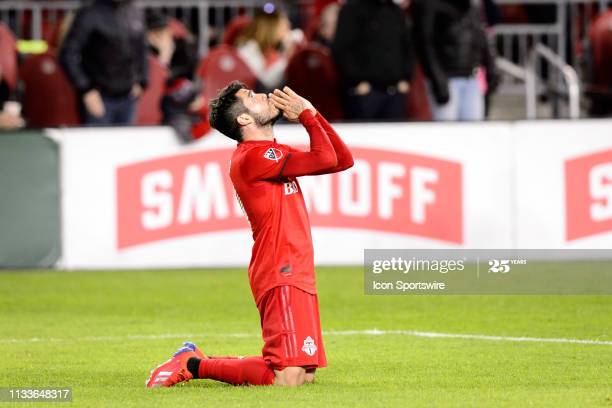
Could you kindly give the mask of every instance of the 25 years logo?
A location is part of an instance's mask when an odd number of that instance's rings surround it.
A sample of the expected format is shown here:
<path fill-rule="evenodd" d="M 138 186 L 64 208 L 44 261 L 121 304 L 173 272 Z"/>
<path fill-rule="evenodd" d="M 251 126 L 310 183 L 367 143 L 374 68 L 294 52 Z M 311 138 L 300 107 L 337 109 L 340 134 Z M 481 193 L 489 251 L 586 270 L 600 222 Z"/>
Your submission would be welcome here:
<path fill-rule="evenodd" d="M 489 260 L 489 268 L 488 273 L 500 273 L 504 274 L 510 272 L 511 269 L 511 265 L 527 265 L 527 260 L 523 259 L 503 259 L 499 260 L 497 259 Z"/>
<path fill-rule="evenodd" d="M 510 270 L 510 261 L 508 260 L 490 260 L 489 263 L 490 269 L 489 267 L 489 272 L 492 273 L 508 273 Z"/>

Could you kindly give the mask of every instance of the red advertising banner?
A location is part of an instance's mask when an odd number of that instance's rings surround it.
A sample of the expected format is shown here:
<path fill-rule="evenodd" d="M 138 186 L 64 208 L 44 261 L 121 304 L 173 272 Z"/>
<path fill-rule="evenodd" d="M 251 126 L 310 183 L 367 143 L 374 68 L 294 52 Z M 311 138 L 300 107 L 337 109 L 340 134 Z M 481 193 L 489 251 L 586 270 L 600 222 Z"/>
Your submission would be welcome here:
<path fill-rule="evenodd" d="M 565 161 L 566 226 L 566 240 L 569 241 L 606 232 L 612 232 L 612 149 L 596 153 Z"/>
<path fill-rule="evenodd" d="M 349 170 L 335 175 L 300 178 L 300 186 L 308 206 L 312 226 L 371 230 L 424 237 L 457 244 L 463 243 L 462 164 L 436 158 L 393 151 L 364 148 L 352 148 L 356 166 Z M 120 166 L 116 172 L 117 191 L 117 245 L 120 249 L 176 237 L 248 228 L 248 223 L 234 196 L 234 191 L 229 178 L 229 163 L 232 149 L 201 151 Z"/>

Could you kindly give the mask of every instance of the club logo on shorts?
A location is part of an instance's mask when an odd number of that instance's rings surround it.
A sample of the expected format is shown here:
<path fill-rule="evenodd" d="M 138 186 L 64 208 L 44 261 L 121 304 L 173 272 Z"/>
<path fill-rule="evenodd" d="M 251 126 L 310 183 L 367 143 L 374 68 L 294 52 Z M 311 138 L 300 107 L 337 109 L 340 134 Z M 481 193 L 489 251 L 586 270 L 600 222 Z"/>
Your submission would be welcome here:
<path fill-rule="evenodd" d="M 306 353 L 307 355 L 312 356 L 316 353 L 317 349 L 317 347 L 315 344 L 313 339 L 309 336 L 304 340 L 302 351 Z"/>
<path fill-rule="evenodd" d="M 274 148 L 269 148 L 264 154 L 263 156 L 264 158 L 278 162 L 283 156 L 283 154 L 281 150 Z"/>

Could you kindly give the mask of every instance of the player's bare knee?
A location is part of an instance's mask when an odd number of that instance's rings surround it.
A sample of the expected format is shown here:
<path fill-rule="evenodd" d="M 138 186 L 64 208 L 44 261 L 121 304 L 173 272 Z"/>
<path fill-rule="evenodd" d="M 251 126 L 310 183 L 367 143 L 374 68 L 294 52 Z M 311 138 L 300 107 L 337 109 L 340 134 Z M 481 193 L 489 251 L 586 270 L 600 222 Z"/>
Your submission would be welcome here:
<path fill-rule="evenodd" d="M 302 385 L 305 381 L 303 376 L 301 377 L 298 375 L 291 375 L 286 378 L 286 382 L 285 385 L 289 387 L 293 387 Z"/>
<path fill-rule="evenodd" d="M 286 386 L 293 387 L 301 385 L 304 383 L 305 377 L 304 373 L 299 371 L 291 371 L 286 374 L 285 379 L 285 384 Z"/>
<path fill-rule="evenodd" d="M 305 381 L 305 370 L 300 367 L 288 367 L 283 370 L 278 372 L 275 384 L 279 385 L 292 387 L 302 385 Z"/>
<path fill-rule="evenodd" d="M 315 376 L 316 368 L 311 368 L 306 370 L 304 379 L 305 381 L 305 383 L 314 383 L 315 379 Z"/>

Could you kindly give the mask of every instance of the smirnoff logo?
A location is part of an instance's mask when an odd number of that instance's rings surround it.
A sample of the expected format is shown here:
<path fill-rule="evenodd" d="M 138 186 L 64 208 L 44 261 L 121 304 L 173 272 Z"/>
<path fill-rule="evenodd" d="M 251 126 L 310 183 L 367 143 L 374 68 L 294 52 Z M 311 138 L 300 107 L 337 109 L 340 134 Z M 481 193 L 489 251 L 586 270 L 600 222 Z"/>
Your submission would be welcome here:
<path fill-rule="evenodd" d="M 299 178 L 299 184 L 309 211 L 312 226 L 361 229 L 425 237 L 451 243 L 463 243 L 462 164 L 441 159 L 393 151 L 363 148 L 354 148 L 355 167 L 339 174 Z M 236 198 L 229 177 L 229 160 L 232 153 L 231 149 L 198 152 L 125 165 L 117 169 L 117 247 L 123 249 L 156 241 L 192 235 L 250 228 Z M 291 186 L 290 191 L 285 187 L 286 192 L 298 193 L 298 186 Z"/>

